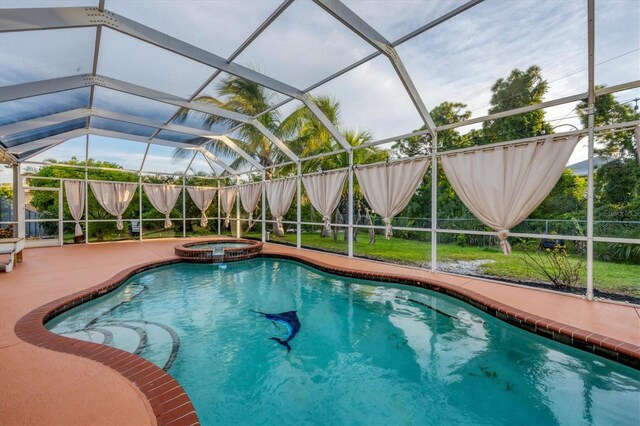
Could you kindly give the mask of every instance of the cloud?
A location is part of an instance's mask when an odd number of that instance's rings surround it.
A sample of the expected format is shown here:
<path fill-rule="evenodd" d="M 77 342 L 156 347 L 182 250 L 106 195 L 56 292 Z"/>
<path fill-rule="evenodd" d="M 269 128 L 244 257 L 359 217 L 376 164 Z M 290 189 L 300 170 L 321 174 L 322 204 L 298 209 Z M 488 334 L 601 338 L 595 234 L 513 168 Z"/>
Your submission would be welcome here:
<path fill-rule="evenodd" d="M 96 29 L 91 28 L 67 29 L 24 32 L 12 32 L 0 34 L 0 86 L 5 86 L 80 74 L 91 73 L 92 69 Z"/>
<path fill-rule="evenodd" d="M 235 61 L 246 66 L 256 67 L 265 74 L 301 89 L 305 88 L 325 77 L 351 64 L 373 52 L 373 48 L 313 3 L 305 1 L 294 2 L 273 24 L 271 24 Z"/>
<path fill-rule="evenodd" d="M 160 30 L 172 36 L 211 52 L 227 59 L 277 7 L 282 2 L 278 0 L 239 1 L 235 0 L 195 1 L 190 2 L 182 1 L 133 0 L 109 0 L 106 5 L 109 10 L 122 15 L 146 25 Z"/>
<path fill-rule="evenodd" d="M 524 69 L 533 64 L 541 66 L 543 76 L 549 83 L 548 99 L 585 92 L 587 87 L 586 62 L 587 45 L 586 4 L 583 0 L 547 1 L 486 1 L 399 46 L 398 51 L 428 109 L 446 101 L 465 102 L 476 117 L 486 114 L 495 79 L 508 76 L 513 68 Z M 303 88 L 372 53 L 373 48 L 313 3 L 297 0 L 237 59 L 238 63 L 255 66 L 266 74 Z M 107 8 L 222 56 L 228 56 L 278 5 L 280 1 L 236 2 L 166 2 L 160 7 L 153 1 L 123 1 L 109 0 Z M 421 120 L 387 59 L 382 56 L 313 91 L 332 95 L 341 102 L 344 126 L 373 131 L 376 138 L 398 135 L 420 127 Z M 4 85 L 89 72 L 92 64 L 95 28 L 8 33 L 0 34 L 0 85 Z M 188 98 L 213 73 L 214 69 L 104 28 L 97 72 Z M 640 79 L 640 39 L 640 3 L 636 0 L 612 0 L 596 4 L 596 64 L 596 83 L 612 85 Z M 412 30 L 460 4 L 463 0 L 444 2 L 401 0 L 395 2 L 347 1 L 347 5 L 390 39 Z M 95 106 L 157 119 L 168 118 L 175 108 L 96 88 Z M 61 111 L 60 99 L 67 97 L 61 93 L 32 99 L 2 103 L 2 117 L 8 122 Z M 553 119 L 570 112 L 573 104 L 553 110 Z M 627 98 L 640 95 L 640 89 L 623 94 Z M 282 110 L 291 110 L 293 102 Z M 68 107 L 78 108 L 76 101 Z"/>

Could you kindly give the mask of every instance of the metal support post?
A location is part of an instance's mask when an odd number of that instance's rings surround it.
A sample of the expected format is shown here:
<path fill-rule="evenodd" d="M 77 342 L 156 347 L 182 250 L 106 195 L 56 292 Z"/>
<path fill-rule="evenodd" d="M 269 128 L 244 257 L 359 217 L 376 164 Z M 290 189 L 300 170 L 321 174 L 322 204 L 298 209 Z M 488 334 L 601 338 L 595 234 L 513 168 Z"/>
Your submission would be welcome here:
<path fill-rule="evenodd" d="M 352 258 L 354 250 L 353 225 L 354 208 L 353 185 L 353 177 L 354 173 L 353 166 L 353 150 L 348 152 L 349 165 L 348 176 L 348 239 L 347 237 L 348 245 L 348 257 Z"/>
<path fill-rule="evenodd" d="M 240 178 L 238 175 L 236 178 L 236 237 L 239 238 L 241 237 L 241 223 L 240 219 L 241 217 L 241 213 L 240 209 L 241 207 L 239 190 Z"/>
<path fill-rule="evenodd" d="M 588 105 L 588 186 L 587 209 L 587 286 L 586 297 L 589 301 L 593 299 L 593 239 L 594 203 L 594 166 L 593 162 L 594 152 L 594 123 L 595 101 L 595 79 L 594 56 L 594 24 L 595 0 L 588 0 L 588 97 L 587 101 Z"/>
<path fill-rule="evenodd" d="M 142 219 L 143 214 L 142 191 L 143 191 L 142 186 L 142 175 L 139 171 L 138 176 L 139 174 L 139 186 L 138 190 L 139 194 L 139 240 L 142 241 L 143 239 L 143 231 L 144 229 Z"/>
<path fill-rule="evenodd" d="M 220 184 L 220 180 L 218 180 L 218 189 L 217 194 L 218 192 L 217 203 L 217 213 L 218 235 L 221 235 L 221 205 L 220 198 L 221 200 Z"/>
<path fill-rule="evenodd" d="M 88 196 L 89 192 L 88 171 L 85 166 L 84 180 L 85 200 L 85 207 L 84 211 L 85 217 L 84 224 L 85 222 L 85 228 L 84 232 L 85 236 L 85 244 L 89 243 L 88 239 L 89 233 L 89 221 L 88 217 L 89 213 L 89 203 Z"/>
<path fill-rule="evenodd" d="M 431 272 L 437 272 L 437 172 L 438 168 L 437 157 L 437 132 L 434 132 L 432 139 L 432 148 L 431 171 L 432 176 L 431 183 Z"/>
<path fill-rule="evenodd" d="M 17 221 L 17 238 L 25 238 L 26 233 L 25 218 L 25 195 L 22 177 L 21 174 L 21 165 L 18 163 L 13 166 L 13 187 L 14 193 L 13 206 L 14 220 Z"/>
<path fill-rule="evenodd" d="M 60 180 L 60 187 L 58 191 L 58 242 L 61 247 L 64 243 L 64 234 L 63 213 L 63 201 L 64 203 L 63 196 L 64 180 Z"/>
<path fill-rule="evenodd" d="M 85 163 L 84 172 L 85 206 L 85 228 L 84 232 L 85 236 L 85 244 L 89 243 L 88 239 L 89 233 L 89 218 L 88 220 L 89 212 L 89 202 L 88 198 L 89 190 L 88 174 L 89 154 L 89 135 L 87 135 L 85 142 Z"/>
<path fill-rule="evenodd" d="M 183 233 L 183 237 L 186 237 L 186 185 L 185 176 L 183 173 L 182 180 L 182 211 Z"/>
<path fill-rule="evenodd" d="M 263 244 L 266 240 L 266 172 L 264 169 L 262 172 L 261 205 L 261 219 L 262 235 L 261 237 Z"/>
<path fill-rule="evenodd" d="M 301 166 L 301 162 L 298 162 L 297 165 L 297 231 L 296 246 L 299 250 L 301 247 L 301 234 L 302 228 L 301 230 L 302 225 L 301 224 L 302 220 L 301 209 L 301 199 L 302 201 L 301 192 L 301 177 L 302 171 Z"/>

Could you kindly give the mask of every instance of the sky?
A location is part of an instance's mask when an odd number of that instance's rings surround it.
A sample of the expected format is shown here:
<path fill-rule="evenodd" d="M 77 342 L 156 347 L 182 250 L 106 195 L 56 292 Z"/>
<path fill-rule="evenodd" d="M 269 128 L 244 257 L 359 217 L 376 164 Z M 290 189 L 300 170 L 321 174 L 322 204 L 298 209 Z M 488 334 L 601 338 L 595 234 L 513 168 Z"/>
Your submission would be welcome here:
<path fill-rule="evenodd" d="M 474 118 L 487 114 L 492 85 L 498 78 L 507 77 L 512 69 L 539 65 L 549 86 L 545 101 L 587 91 L 587 0 L 489 0 L 398 46 L 397 50 L 428 110 L 445 101 L 466 103 Z M 309 0 L 297 0 L 234 60 L 302 90 L 373 52 L 373 48 Z M 106 0 L 106 8 L 226 58 L 280 5 L 273 0 L 205 1 L 190 2 Z M 342 127 L 370 131 L 376 140 L 408 133 L 422 126 L 422 121 L 389 61 L 382 55 L 311 91 L 313 95 L 328 94 L 340 102 Z M 0 86 L 91 72 L 95 34 L 94 28 L 0 34 Z M 97 74 L 124 80 L 189 99 L 216 70 L 106 28 L 102 32 Z M 596 2 L 596 84 L 613 85 L 640 79 L 640 0 L 609 0 Z M 391 42 L 465 2 L 433 0 L 346 0 L 345 3 Z M 167 120 L 175 111 L 175 107 L 102 88 L 96 88 L 94 107 L 134 114 L 160 121 Z M 87 96 L 79 90 L 74 94 L 56 94 L 48 97 L 0 104 L 0 115 L 9 120 L 60 111 L 70 97 L 81 107 Z M 134 163 L 146 145 L 137 142 L 117 143 L 100 138 L 90 156 Z M 573 103 L 546 110 L 546 118 L 554 125 L 577 124 Z M 31 1 L 3 0 L 1 7 L 92 5 L 92 0 Z M 154 147 L 148 160 L 150 169 L 172 169 L 165 157 L 170 148 Z M 624 103 L 640 96 L 639 88 L 616 95 Z M 580 143 L 569 163 L 586 158 L 585 141 Z M 214 95 L 220 76 L 198 94 Z M 49 156 L 74 147 L 69 142 L 49 151 Z M 290 112 L 296 105 L 292 101 L 280 109 L 283 114 Z M 274 103 L 287 98 L 283 95 L 273 94 Z M 200 157 L 195 163 L 207 168 Z M 193 118 L 188 125 L 200 125 Z M 469 132 L 473 125 L 459 130 Z"/>

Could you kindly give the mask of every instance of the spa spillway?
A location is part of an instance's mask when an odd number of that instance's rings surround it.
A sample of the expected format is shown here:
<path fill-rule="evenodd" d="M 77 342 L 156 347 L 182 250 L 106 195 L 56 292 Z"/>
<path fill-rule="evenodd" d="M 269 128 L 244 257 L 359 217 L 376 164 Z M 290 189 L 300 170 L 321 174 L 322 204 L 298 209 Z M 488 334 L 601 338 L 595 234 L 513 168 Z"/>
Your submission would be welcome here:
<path fill-rule="evenodd" d="M 183 260 L 188 262 L 203 263 L 219 263 L 243 260 L 249 259 L 257 256 L 262 250 L 263 242 L 233 238 L 229 239 L 222 239 L 192 242 L 181 244 L 174 246 L 175 254 Z"/>

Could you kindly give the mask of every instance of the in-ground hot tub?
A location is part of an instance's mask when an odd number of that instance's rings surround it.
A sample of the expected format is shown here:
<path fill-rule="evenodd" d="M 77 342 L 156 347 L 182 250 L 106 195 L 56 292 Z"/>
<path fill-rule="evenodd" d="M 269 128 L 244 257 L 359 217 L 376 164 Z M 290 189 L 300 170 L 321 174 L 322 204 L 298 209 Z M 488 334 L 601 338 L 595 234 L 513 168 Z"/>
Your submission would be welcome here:
<path fill-rule="evenodd" d="M 233 238 L 222 239 L 199 241 L 176 245 L 174 248 L 175 254 L 185 261 L 200 263 L 218 263 L 243 260 L 249 259 L 255 257 L 262 251 L 263 243 L 259 241 Z"/>

